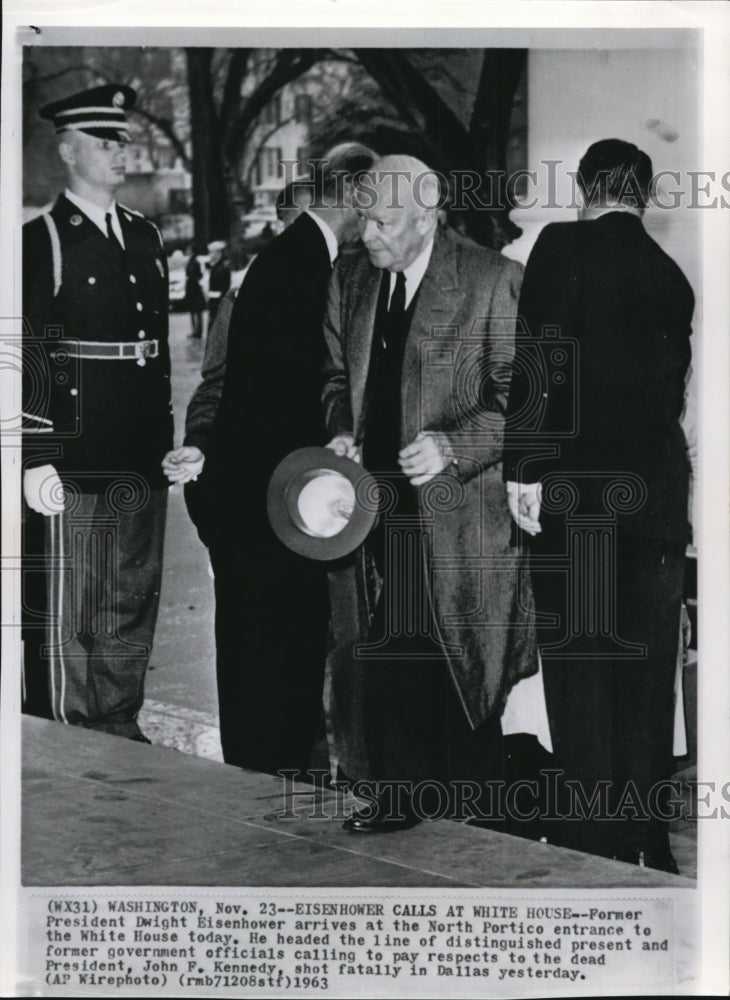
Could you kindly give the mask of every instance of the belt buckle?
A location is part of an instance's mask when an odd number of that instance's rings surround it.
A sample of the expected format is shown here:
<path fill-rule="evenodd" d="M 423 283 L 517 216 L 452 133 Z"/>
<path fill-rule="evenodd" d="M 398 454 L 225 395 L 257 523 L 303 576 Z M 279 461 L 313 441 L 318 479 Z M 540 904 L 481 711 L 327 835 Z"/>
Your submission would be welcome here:
<path fill-rule="evenodd" d="M 153 342 L 148 340 L 139 341 L 134 344 L 135 350 L 135 356 L 137 360 L 137 365 L 143 367 L 147 363 L 146 358 L 154 356 L 153 350 L 154 346 Z"/>

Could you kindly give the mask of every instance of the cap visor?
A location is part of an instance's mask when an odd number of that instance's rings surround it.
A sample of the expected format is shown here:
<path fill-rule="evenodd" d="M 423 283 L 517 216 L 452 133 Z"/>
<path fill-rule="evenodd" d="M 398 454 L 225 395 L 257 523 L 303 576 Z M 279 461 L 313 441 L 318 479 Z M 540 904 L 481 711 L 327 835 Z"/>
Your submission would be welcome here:
<path fill-rule="evenodd" d="M 131 136 L 127 130 L 114 127 L 110 128 L 100 128 L 93 127 L 89 128 L 77 128 L 73 131 L 80 131 L 93 137 L 127 143 L 131 143 Z"/>

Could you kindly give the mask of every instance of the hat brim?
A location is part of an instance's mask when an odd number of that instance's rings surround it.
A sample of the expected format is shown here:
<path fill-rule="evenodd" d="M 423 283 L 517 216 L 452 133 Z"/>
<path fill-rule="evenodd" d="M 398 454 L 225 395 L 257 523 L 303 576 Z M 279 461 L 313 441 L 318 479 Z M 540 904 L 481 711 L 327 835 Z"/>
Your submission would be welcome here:
<path fill-rule="evenodd" d="M 62 136 L 71 132 L 80 132 L 98 138 L 110 140 L 127 144 L 132 142 L 130 134 L 126 128 L 109 127 L 111 128 L 98 127 L 82 128 L 77 127 L 72 129 L 73 128 L 58 129 L 58 135 Z"/>
<path fill-rule="evenodd" d="M 330 449 L 319 447 L 308 447 L 292 452 L 278 465 L 271 478 L 267 494 L 267 511 L 272 528 L 280 541 L 292 551 L 307 558 L 319 561 L 330 561 L 340 559 L 353 551 L 365 540 L 377 518 L 377 486 L 373 477 L 354 461 L 337 455 Z M 303 488 L 315 478 L 327 473 L 336 473 L 348 480 L 354 490 L 355 503 L 349 519 L 341 531 L 327 537 L 312 534 L 304 524 L 298 508 L 298 498 Z"/>

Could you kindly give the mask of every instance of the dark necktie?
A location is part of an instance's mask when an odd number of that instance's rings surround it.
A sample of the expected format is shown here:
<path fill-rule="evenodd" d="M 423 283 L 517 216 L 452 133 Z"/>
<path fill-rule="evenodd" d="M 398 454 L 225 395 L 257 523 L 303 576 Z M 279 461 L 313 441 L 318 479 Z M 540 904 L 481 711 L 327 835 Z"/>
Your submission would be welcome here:
<path fill-rule="evenodd" d="M 405 311 L 406 285 L 404 272 L 401 271 L 396 273 L 396 280 L 395 287 L 392 294 L 388 310 L 389 316 L 395 319 L 402 317 Z"/>
<path fill-rule="evenodd" d="M 116 249 L 123 253 L 124 249 L 116 235 L 112 225 L 112 221 L 111 212 L 107 212 L 105 216 L 107 236 L 108 238 Z"/>
<path fill-rule="evenodd" d="M 406 284 L 404 272 L 397 272 L 395 286 L 391 295 L 388 309 L 381 326 L 381 341 L 383 349 L 387 350 L 392 344 L 401 329 L 405 313 L 405 300 Z"/>

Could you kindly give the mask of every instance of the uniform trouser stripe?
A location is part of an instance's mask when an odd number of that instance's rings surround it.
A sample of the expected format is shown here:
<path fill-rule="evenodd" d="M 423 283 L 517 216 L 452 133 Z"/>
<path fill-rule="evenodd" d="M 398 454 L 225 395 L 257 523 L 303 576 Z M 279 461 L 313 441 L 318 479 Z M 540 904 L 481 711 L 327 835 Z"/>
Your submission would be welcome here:
<path fill-rule="evenodd" d="M 51 617 L 49 629 L 49 650 L 51 697 L 53 716 L 56 721 L 67 722 L 65 711 L 65 692 L 66 686 L 65 665 L 63 655 L 63 636 L 62 632 L 64 587 L 63 513 L 47 517 L 48 547 L 48 562 L 49 610 Z"/>
<path fill-rule="evenodd" d="M 78 494 L 72 509 L 46 519 L 47 586 L 48 601 L 47 642 L 45 653 L 49 669 L 49 689 L 53 716 L 58 722 L 100 728 L 126 736 L 137 731 L 136 717 L 144 699 L 144 680 L 152 643 L 159 598 L 166 501 L 166 490 L 155 490 L 140 494 L 130 509 L 124 509 L 104 494 Z"/>

